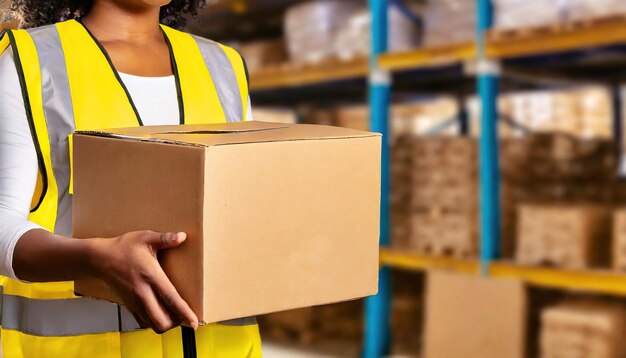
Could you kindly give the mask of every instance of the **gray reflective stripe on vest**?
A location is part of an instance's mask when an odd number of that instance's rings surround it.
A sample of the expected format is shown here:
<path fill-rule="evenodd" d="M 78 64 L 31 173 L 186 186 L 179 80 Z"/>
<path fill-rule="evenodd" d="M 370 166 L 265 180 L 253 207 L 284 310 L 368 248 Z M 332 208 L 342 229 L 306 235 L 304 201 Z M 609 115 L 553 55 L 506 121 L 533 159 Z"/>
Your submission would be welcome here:
<path fill-rule="evenodd" d="M 131 313 L 123 306 L 119 305 L 119 309 L 120 327 L 122 332 L 127 332 L 134 331 L 142 329 L 139 324 Z"/>
<path fill-rule="evenodd" d="M 126 332 L 133 331 L 141 329 L 139 325 L 132 314 L 124 307 L 120 305 L 120 324 L 122 332 Z M 217 324 L 228 326 L 242 326 L 253 325 L 257 324 L 257 320 L 255 316 L 251 317 L 247 317 L 219 322 Z"/>
<path fill-rule="evenodd" d="M 87 298 L 57 299 L 33 299 L 19 296 L 3 294 L 0 301 L 1 323 L 2 328 L 21 332 L 33 335 L 46 337 L 57 336 L 71 336 L 115 332 L 130 332 L 140 330 L 139 324 L 125 307 L 104 301 Z M 256 317 L 244 318 L 221 322 L 219 324 L 231 326 L 242 326 L 256 324 Z"/>
<path fill-rule="evenodd" d="M 31 299 L 19 296 L 9 295 L 2 295 L 2 320 L 1 324 L 3 329 L 14 330 L 37 336 L 71 336 L 112 332 L 119 332 L 119 327 L 117 305 L 111 303 L 85 298 L 63 299 L 52 300 L 46 299 Z"/>
<path fill-rule="evenodd" d="M 211 76 L 227 121 L 232 122 L 244 121 L 244 109 L 241 94 L 233 65 L 222 48 L 216 42 L 196 36 L 192 36 L 199 48 L 207 68 Z"/>
<path fill-rule="evenodd" d="M 69 194 L 70 166 L 68 136 L 75 131 L 74 113 L 65 58 L 59 34 L 56 26 L 50 25 L 27 30 L 32 38 L 38 53 L 41 77 L 43 107 L 51 150 L 51 160 L 53 173 L 58 189 L 58 202 L 55 226 L 55 233 L 66 236 L 72 236 L 72 200 Z M 40 335 L 70 335 L 109 332 L 125 331 L 118 319 L 118 305 L 86 298 L 61 300 L 35 300 L 14 296 L 5 296 L 5 300 L 12 302 L 17 300 L 24 315 L 36 320 L 42 308 L 63 309 L 66 315 L 60 317 L 43 316 L 37 320 L 48 324 L 43 328 L 35 322 L 24 322 L 24 332 Z M 12 324 L 9 314 L 8 324 L 21 331 L 18 324 L 24 316 L 17 316 Z M 128 314 L 135 325 L 128 324 L 128 331 L 137 329 L 138 325 L 132 316 Z M 53 332 L 52 327 L 58 326 L 56 320 L 63 323 L 61 332 Z M 2 319 L 4 325 L 6 315 L 3 313 Z M 85 322 L 81 323 L 80 316 Z M 94 321 L 93 325 L 88 323 Z"/>
<path fill-rule="evenodd" d="M 53 174 L 58 188 L 58 205 L 54 233 L 70 237 L 72 233 L 71 225 L 72 219 L 72 201 L 69 192 L 70 172 L 68 136 L 74 132 L 75 126 L 74 116 L 66 64 L 60 38 L 56 26 L 50 25 L 48 26 L 27 30 L 34 42 L 39 58 L 41 76 L 43 109 L 47 127 L 50 145 Z"/>

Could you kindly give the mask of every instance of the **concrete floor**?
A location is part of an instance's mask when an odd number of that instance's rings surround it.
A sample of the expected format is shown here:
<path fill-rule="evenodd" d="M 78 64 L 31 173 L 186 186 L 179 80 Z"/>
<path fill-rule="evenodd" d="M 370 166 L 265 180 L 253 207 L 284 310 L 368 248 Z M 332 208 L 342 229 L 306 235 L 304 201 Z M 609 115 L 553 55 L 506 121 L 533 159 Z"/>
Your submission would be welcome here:
<path fill-rule="evenodd" d="M 275 344 L 269 343 L 263 343 L 263 357 L 266 358 L 323 358 L 331 357 L 333 356 L 322 355 L 313 352 L 307 351 L 297 348 L 287 347 Z"/>
<path fill-rule="evenodd" d="M 263 344 L 263 357 L 266 358 L 345 358 L 358 357 L 359 347 L 352 345 L 348 345 L 343 342 L 327 342 L 312 347 L 304 348 L 300 346 L 291 345 L 287 345 L 280 343 L 264 341 Z"/>

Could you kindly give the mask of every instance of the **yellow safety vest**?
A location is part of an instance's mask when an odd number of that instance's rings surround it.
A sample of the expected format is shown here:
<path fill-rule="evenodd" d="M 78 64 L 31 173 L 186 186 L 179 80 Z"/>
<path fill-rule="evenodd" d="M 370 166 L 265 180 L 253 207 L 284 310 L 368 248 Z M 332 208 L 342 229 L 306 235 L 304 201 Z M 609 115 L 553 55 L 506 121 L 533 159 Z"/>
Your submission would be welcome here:
<path fill-rule="evenodd" d="M 0 54 L 10 46 L 14 56 L 39 165 L 39 174 L 29 219 L 50 231 L 64 235 L 71 235 L 71 207 L 70 134 L 76 130 L 139 126 L 142 122 L 129 94 L 102 46 L 79 21 L 71 20 L 53 25 L 27 30 L 8 30 L 0 35 Z M 183 357 L 183 343 L 194 345 L 193 337 L 182 334 L 180 327 L 160 335 L 147 330 L 140 330 L 136 321 L 123 307 L 107 302 L 74 296 L 73 282 L 43 283 L 26 283 L 0 276 L 2 295 L 0 325 L 0 335 L 4 357 L 88 357 L 92 358 L 131 357 Z M 170 50 L 176 82 L 181 124 L 210 123 L 242 120 L 246 118 L 248 91 L 247 76 L 242 58 L 233 50 L 214 42 L 166 27 L 160 26 Z M 198 357 L 260 357 L 260 338 L 254 318 L 202 326 L 195 334 L 195 347 Z"/>

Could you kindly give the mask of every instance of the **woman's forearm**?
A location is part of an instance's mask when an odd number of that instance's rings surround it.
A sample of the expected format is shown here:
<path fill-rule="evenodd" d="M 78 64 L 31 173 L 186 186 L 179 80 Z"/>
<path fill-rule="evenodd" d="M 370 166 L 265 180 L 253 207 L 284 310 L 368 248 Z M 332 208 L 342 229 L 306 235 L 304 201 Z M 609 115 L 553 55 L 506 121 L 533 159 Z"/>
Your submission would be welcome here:
<path fill-rule="evenodd" d="M 26 281 L 37 282 L 70 281 L 95 275 L 93 253 L 94 239 L 83 239 L 79 240 L 56 235 L 42 229 L 34 229 L 25 233 L 16 244 L 13 256 L 13 269 L 18 278 Z"/>
<path fill-rule="evenodd" d="M 176 290 L 157 261 L 157 251 L 175 248 L 186 240 L 186 233 L 159 233 L 151 231 L 140 231 L 132 232 L 113 238 L 74 239 L 55 235 L 41 229 L 33 229 L 24 234 L 17 243 L 14 251 L 13 266 L 17 277 L 23 280 L 34 282 L 70 281 L 86 277 L 96 277 L 102 280 L 120 296 L 126 306 L 135 316 L 140 324 L 145 327 L 151 327 L 158 332 L 163 332 L 181 323 L 197 328 L 198 318 Z"/>

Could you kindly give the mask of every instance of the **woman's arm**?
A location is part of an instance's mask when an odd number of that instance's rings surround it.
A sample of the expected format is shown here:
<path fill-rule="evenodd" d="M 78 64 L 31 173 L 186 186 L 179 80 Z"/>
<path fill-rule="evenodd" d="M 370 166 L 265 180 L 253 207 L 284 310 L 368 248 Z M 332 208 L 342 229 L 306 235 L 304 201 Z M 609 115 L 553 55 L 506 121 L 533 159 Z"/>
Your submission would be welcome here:
<path fill-rule="evenodd" d="M 181 322 L 197 327 L 198 321 L 196 316 L 178 294 L 156 260 L 156 251 L 175 247 L 183 243 L 186 237 L 183 233 L 156 233 L 148 231 L 129 233 L 116 238 L 104 239 L 99 238 L 79 240 L 55 235 L 28 221 L 29 207 L 36 183 L 38 170 L 35 149 L 29 129 L 12 54 L 9 49 L 0 55 L 0 274 L 33 282 L 67 281 L 85 277 L 98 277 L 104 279 L 121 296 L 129 310 L 134 313 L 140 324 L 160 332 L 176 326 Z"/>
<path fill-rule="evenodd" d="M 143 327 L 151 327 L 157 332 L 163 332 L 178 325 L 182 322 L 194 328 L 198 327 L 198 319 L 170 282 L 157 260 L 157 252 L 179 246 L 187 239 L 185 233 L 160 233 L 149 231 L 131 232 L 115 238 L 105 239 L 86 239 L 80 240 L 54 235 L 42 229 L 34 229 L 21 236 L 16 245 L 13 258 L 15 271 L 18 277 L 32 282 L 65 281 L 88 277 L 99 277 L 109 284 L 120 296 L 127 307 Z"/>

